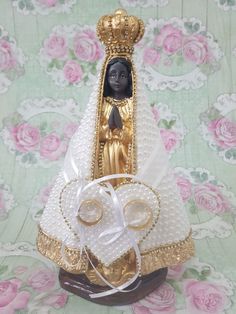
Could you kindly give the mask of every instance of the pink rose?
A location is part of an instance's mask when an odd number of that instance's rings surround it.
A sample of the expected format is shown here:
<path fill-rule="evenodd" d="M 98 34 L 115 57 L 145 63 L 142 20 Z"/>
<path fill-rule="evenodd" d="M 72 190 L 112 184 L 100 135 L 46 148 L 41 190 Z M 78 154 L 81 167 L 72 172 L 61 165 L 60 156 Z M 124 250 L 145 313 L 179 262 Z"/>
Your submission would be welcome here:
<path fill-rule="evenodd" d="M 179 188 L 181 197 L 182 197 L 183 202 L 187 202 L 190 198 L 192 193 L 192 186 L 189 180 L 185 178 L 178 176 L 177 175 L 176 180 L 177 185 Z"/>
<path fill-rule="evenodd" d="M 186 298 L 187 308 L 187 312 L 193 314 L 201 314 L 205 313 L 218 314 L 222 314 L 226 305 L 227 301 L 228 301 L 224 291 L 221 287 L 215 284 L 204 281 L 199 281 L 194 279 L 190 279 L 185 281 L 184 286 L 184 291 Z"/>
<path fill-rule="evenodd" d="M 61 156 L 61 155 L 65 153 L 67 148 L 67 144 L 65 142 L 61 142 L 61 141 L 58 135 L 54 133 L 50 133 L 50 134 L 46 136 L 41 140 L 40 145 L 40 155 L 46 159 L 53 160 L 58 160 Z"/>
<path fill-rule="evenodd" d="M 175 266 L 169 267 L 168 266 L 168 270 L 167 279 L 178 280 L 180 280 L 181 279 L 184 272 L 185 272 L 185 268 L 184 265 L 180 264 Z"/>
<path fill-rule="evenodd" d="M 172 131 L 168 129 L 160 129 L 160 133 L 165 147 L 168 152 L 174 149 L 178 142 L 179 138 L 176 132 Z"/>
<path fill-rule="evenodd" d="M 217 214 L 221 214 L 231 210 L 231 207 L 229 202 L 228 201 L 221 192 L 218 187 L 210 183 L 206 183 L 204 184 L 195 186 L 194 191 L 194 199 L 196 204 L 198 208 L 207 210 L 213 213 Z"/>
<path fill-rule="evenodd" d="M 81 67 L 79 63 L 73 60 L 68 60 L 65 64 L 63 70 L 65 78 L 71 83 L 80 82 L 83 76 L 83 72 Z"/>
<path fill-rule="evenodd" d="M 143 62 L 146 64 L 153 65 L 159 62 L 161 57 L 160 53 L 158 52 L 154 49 L 150 48 L 146 48 L 144 51 L 143 58 Z"/>
<path fill-rule="evenodd" d="M 59 0 L 37 0 L 39 3 L 45 5 L 47 7 L 52 7 L 56 5 L 58 1 Z"/>
<path fill-rule="evenodd" d="M 15 275 L 19 275 L 25 273 L 28 269 L 28 267 L 24 266 L 18 266 L 14 269 L 14 273 Z"/>
<path fill-rule="evenodd" d="M 60 292 L 55 292 L 43 300 L 43 304 L 47 305 L 52 306 L 57 309 L 64 307 L 67 301 L 68 297 L 67 293 L 63 291 L 58 291 Z"/>
<path fill-rule="evenodd" d="M 30 292 L 24 291 L 19 292 L 18 290 L 21 286 L 21 281 L 17 279 L 12 279 L 10 280 L 0 281 L 0 314 L 14 314 L 16 309 L 17 310 L 22 309 L 26 309 L 30 296 Z"/>
<path fill-rule="evenodd" d="M 16 66 L 17 62 L 17 61 L 14 55 L 13 54 L 11 46 L 9 42 L 3 39 L 0 39 L 0 71 L 8 70 L 13 68 Z"/>
<path fill-rule="evenodd" d="M 200 35 L 192 35 L 185 39 L 183 45 L 183 55 L 185 59 L 199 65 L 207 62 L 210 58 L 209 48 L 208 47 L 207 40 L 204 36 Z"/>
<path fill-rule="evenodd" d="M 85 61 L 94 62 L 101 58 L 102 56 L 102 52 L 98 41 L 94 32 L 90 30 L 87 30 L 77 34 L 74 39 L 74 51 L 77 57 L 81 60 Z"/>
<path fill-rule="evenodd" d="M 32 273 L 28 279 L 28 284 L 34 289 L 39 292 L 44 292 L 54 287 L 54 286 L 56 282 L 56 274 L 49 269 L 38 269 Z"/>
<path fill-rule="evenodd" d="M 151 109 L 152 112 L 155 120 L 157 123 L 160 119 L 160 117 L 159 112 L 157 107 L 153 106 Z"/>
<path fill-rule="evenodd" d="M 63 58 L 67 55 L 68 49 L 67 45 L 66 38 L 61 35 L 52 34 L 49 38 L 44 41 L 44 47 L 46 54 L 52 58 Z"/>
<path fill-rule="evenodd" d="M 168 24 L 161 28 L 160 33 L 156 36 L 155 40 L 155 44 L 159 47 L 163 47 L 163 51 L 168 54 L 173 54 L 180 50 L 182 46 L 183 35 L 181 30 L 178 29 L 174 27 L 170 24 Z"/>
<path fill-rule="evenodd" d="M 167 283 L 163 283 L 158 289 L 153 292 L 143 299 L 138 302 L 133 304 L 132 306 L 135 314 L 154 314 L 156 313 L 171 314 L 175 313 L 176 309 L 175 308 L 176 298 L 174 290 L 171 285 Z"/>
<path fill-rule="evenodd" d="M 34 127 L 27 123 L 23 123 L 16 126 L 11 129 L 11 135 L 15 144 L 17 150 L 21 152 L 27 152 L 31 151 L 36 150 L 40 141 L 40 133 L 39 129 Z"/>
<path fill-rule="evenodd" d="M 236 147 L 236 123 L 229 120 L 230 119 L 224 118 L 220 118 L 222 119 L 218 119 L 211 121 L 208 125 L 208 129 L 213 135 L 214 139 L 218 145 L 222 148 L 229 148 Z"/>
<path fill-rule="evenodd" d="M 47 203 L 51 190 L 53 185 L 51 183 L 51 185 L 44 187 L 40 190 L 39 194 L 39 198 L 40 202 L 44 205 Z"/>
<path fill-rule="evenodd" d="M 165 66 L 171 66 L 173 62 L 170 58 L 166 58 L 163 63 L 164 63 Z"/>
<path fill-rule="evenodd" d="M 64 135 L 68 138 L 70 139 L 76 131 L 78 128 L 78 124 L 76 123 L 71 123 L 67 124 L 64 128 Z"/>

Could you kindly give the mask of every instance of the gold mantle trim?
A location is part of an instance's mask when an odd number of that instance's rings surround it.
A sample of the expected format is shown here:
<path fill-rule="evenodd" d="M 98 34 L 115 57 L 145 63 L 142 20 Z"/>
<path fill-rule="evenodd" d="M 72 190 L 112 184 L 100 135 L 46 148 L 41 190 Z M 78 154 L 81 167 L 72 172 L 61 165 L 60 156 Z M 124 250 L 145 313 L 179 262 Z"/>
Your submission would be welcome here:
<path fill-rule="evenodd" d="M 142 260 L 141 269 L 141 274 L 145 275 L 150 273 L 161 268 L 173 266 L 184 262 L 190 258 L 194 255 L 194 243 L 191 236 L 191 230 L 189 234 L 185 239 L 181 241 L 170 244 L 160 246 L 154 249 L 148 250 L 141 253 Z M 75 274 L 84 273 L 88 270 L 89 264 L 86 255 L 83 254 L 80 260 L 80 251 L 74 248 L 70 248 L 65 246 L 63 250 L 63 257 L 62 254 L 62 245 L 61 241 L 53 237 L 48 235 L 39 227 L 39 231 L 37 239 L 37 247 L 40 253 L 54 262 L 66 271 L 70 272 Z"/>

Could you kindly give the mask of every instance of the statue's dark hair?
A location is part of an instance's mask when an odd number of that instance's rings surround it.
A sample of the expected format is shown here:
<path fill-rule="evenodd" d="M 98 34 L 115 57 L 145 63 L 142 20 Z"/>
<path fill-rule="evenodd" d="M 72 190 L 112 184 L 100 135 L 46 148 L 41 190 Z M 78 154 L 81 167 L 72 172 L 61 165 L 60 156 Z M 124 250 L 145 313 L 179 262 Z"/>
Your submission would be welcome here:
<path fill-rule="evenodd" d="M 108 73 L 111 66 L 118 62 L 122 64 L 126 67 L 128 74 L 128 86 L 126 92 L 126 97 L 132 97 L 132 76 L 131 72 L 132 66 L 130 61 L 124 58 L 120 57 L 117 57 L 110 60 L 107 65 L 104 83 L 104 89 L 103 96 L 105 96 L 103 97 L 112 96 L 112 92 L 108 82 Z"/>

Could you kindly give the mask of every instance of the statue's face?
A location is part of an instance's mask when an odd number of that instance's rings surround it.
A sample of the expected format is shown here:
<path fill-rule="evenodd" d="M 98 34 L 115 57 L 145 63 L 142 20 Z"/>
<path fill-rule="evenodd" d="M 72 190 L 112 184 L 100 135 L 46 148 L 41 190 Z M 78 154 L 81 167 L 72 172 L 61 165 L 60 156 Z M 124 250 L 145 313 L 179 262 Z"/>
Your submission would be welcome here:
<path fill-rule="evenodd" d="M 126 92 L 128 85 L 128 75 L 129 75 L 126 67 L 122 64 L 118 62 L 114 64 L 109 68 L 107 79 L 108 79 L 108 81 L 109 85 L 112 91 L 116 92 L 117 93 L 123 94 Z"/>

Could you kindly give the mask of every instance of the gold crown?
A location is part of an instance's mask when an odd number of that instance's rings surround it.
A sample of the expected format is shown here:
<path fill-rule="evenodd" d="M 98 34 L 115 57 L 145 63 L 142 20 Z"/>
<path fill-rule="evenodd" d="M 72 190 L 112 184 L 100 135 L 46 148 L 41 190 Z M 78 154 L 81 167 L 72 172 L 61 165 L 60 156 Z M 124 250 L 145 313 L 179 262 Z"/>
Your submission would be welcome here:
<path fill-rule="evenodd" d="M 131 55 L 133 52 L 133 45 L 140 41 L 144 33 L 144 24 L 142 20 L 134 16 L 128 16 L 127 12 L 122 9 L 117 9 L 113 15 L 106 15 L 101 17 L 98 22 L 97 27 L 97 36 L 106 47 L 106 53 L 114 55 Z"/>

